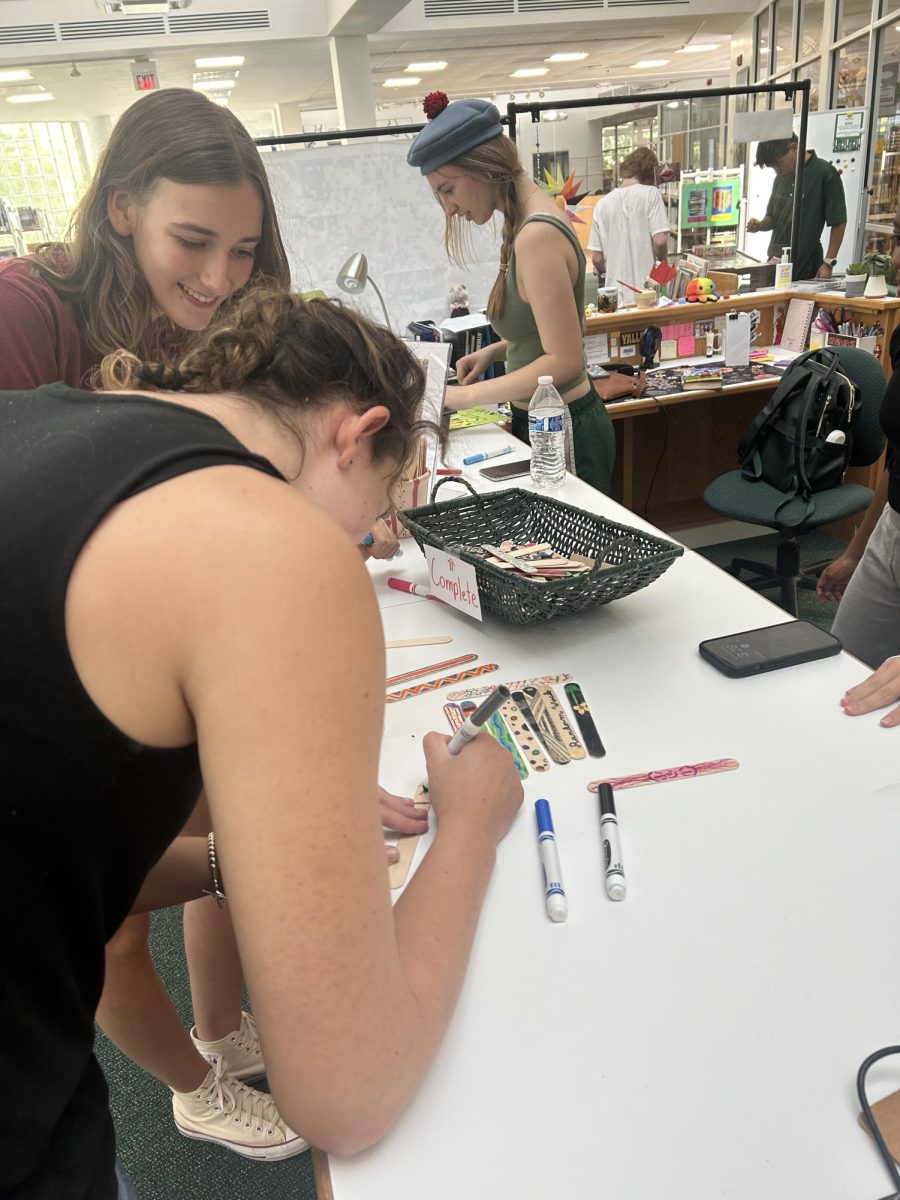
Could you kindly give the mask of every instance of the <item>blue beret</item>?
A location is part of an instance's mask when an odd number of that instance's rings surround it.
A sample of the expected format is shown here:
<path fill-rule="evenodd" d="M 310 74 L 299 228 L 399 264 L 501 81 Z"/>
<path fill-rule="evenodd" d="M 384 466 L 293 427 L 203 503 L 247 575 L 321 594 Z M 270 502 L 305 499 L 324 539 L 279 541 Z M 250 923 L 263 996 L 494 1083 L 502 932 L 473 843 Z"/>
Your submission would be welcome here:
<path fill-rule="evenodd" d="M 468 151 L 502 133 L 499 110 L 491 102 L 477 99 L 463 99 L 450 104 L 419 133 L 411 145 L 407 157 L 408 165 L 420 168 L 422 175 L 428 175 Z"/>

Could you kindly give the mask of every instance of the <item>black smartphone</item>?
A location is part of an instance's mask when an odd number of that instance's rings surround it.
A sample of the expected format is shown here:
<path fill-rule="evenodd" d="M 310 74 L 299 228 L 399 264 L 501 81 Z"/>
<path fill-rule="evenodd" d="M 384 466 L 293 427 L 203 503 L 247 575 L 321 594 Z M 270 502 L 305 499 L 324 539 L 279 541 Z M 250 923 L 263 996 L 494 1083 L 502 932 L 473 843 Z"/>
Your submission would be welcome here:
<path fill-rule="evenodd" d="M 783 623 L 704 641 L 699 644 L 699 653 L 719 670 L 732 677 L 744 677 L 838 654 L 843 646 L 837 637 L 806 621 L 795 620 Z"/>
<path fill-rule="evenodd" d="M 530 459 L 493 465 L 480 468 L 479 473 L 488 480 L 495 481 L 502 481 L 530 474 Z"/>

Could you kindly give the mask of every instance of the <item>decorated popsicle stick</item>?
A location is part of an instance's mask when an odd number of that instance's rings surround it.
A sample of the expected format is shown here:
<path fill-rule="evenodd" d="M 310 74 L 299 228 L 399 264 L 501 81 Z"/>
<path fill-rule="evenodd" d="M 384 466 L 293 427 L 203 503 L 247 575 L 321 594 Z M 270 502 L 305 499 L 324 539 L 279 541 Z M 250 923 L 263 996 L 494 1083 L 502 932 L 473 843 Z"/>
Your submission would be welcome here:
<path fill-rule="evenodd" d="M 391 686 L 453 667 L 474 661 L 478 658 L 478 654 L 470 653 L 447 660 L 410 670 L 403 673 L 388 677 L 385 682 L 387 686 Z"/>
<path fill-rule="evenodd" d="M 385 703 L 392 703 L 415 697 L 440 688 L 464 681 L 471 678 L 476 678 L 488 673 L 499 670 L 498 664 L 489 663 L 480 665 L 454 674 L 425 682 L 395 691 L 385 692 Z"/>
<path fill-rule="evenodd" d="M 539 693 L 543 700 L 550 718 L 556 727 L 573 760 L 580 760 L 586 758 L 586 752 L 571 725 L 560 701 L 552 687 L 548 685 L 543 685 L 538 688 Z"/>
<path fill-rule="evenodd" d="M 544 754 L 538 739 L 529 731 L 522 714 L 518 707 L 512 700 L 508 700 L 501 707 L 500 711 L 508 727 L 523 753 L 525 759 L 532 771 L 542 772 L 550 769 L 550 762 Z"/>
<path fill-rule="evenodd" d="M 398 861 L 389 867 L 389 885 L 392 891 L 402 886 L 406 881 L 417 844 L 421 835 L 416 833 L 408 835 L 400 835 L 396 843 L 399 855 Z M 424 784 L 419 784 L 413 799 L 416 808 L 429 808 L 427 789 Z"/>
<path fill-rule="evenodd" d="M 540 676 L 530 679 L 512 681 L 505 685 L 511 690 L 520 690 L 526 686 L 538 686 L 545 684 L 565 683 L 575 678 L 570 674 Z M 460 690 L 448 693 L 448 700 L 457 701 L 468 699 L 477 699 L 485 696 L 493 689 L 492 685 Z"/>
<path fill-rule="evenodd" d="M 541 739 L 553 760 L 561 764 L 571 761 L 571 755 L 561 734 L 546 707 L 543 698 L 537 688 L 532 686 L 526 686 L 522 690 L 526 700 L 536 720 Z"/>
<path fill-rule="evenodd" d="M 385 642 L 385 648 L 389 649 L 410 647 L 427 646 L 448 643 L 453 640 L 452 636 L 446 635 L 444 636 L 439 636 L 389 640 Z"/>
<path fill-rule="evenodd" d="M 564 764 L 570 761 L 570 757 L 562 744 L 550 734 L 549 738 L 547 732 L 530 706 L 528 699 L 522 690 L 515 690 L 512 694 L 512 698 L 520 709 L 529 729 L 538 739 L 554 762 Z"/>
<path fill-rule="evenodd" d="M 502 719 L 493 720 L 498 714 L 494 713 L 483 726 L 491 736 L 513 756 L 517 771 L 521 779 L 528 778 L 528 769 L 508 729 Z M 472 701 L 461 702 L 459 707 L 463 719 L 470 716 L 476 711 L 478 706 Z"/>
<path fill-rule="evenodd" d="M 588 704 L 580 687 L 577 683 L 572 682 L 565 685 L 564 689 L 576 720 L 587 750 L 591 756 L 600 758 L 605 756 L 606 751 L 590 712 Z"/>
<path fill-rule="evenodd" d="M 452 729 L 454 732 L 462 725 L 464 718 L 459 705 L 454 703 L 448 703 L 443 706 L 444 712 L 447 717 Z"/>
<path fill-rule="evenodd" d="M 740 765 L 737 759 L 725 758 L 637 774 L 593 781 L 588 784 L 588 791 L 597 792 L 601 783 L 608 783 L 615 791 L 647 785 L 697 777 L 703 775 L 734 770 Z"/>

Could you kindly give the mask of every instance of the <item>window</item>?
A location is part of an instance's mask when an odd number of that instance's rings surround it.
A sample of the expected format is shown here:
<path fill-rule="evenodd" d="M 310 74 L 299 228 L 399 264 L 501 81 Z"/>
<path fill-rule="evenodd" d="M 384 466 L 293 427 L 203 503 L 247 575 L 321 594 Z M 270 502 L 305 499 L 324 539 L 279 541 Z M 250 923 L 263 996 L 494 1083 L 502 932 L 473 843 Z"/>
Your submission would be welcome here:
<path fill-rule="evenodd" d="M 776 0 L 775 9 L 775 42 L 772 69 L 782 70 L 795 62 L 794 47 L 794 0 Z"/>
<path fill-rule="evenodd" d="M 821 43 L 824 14 L 824 0 L 800 0 L 800 32 L 798 57 L 800 61 L 810 56 L 821 52 Z"/>
<path fill-rule="evenodd" d="M 840 48 L 838 59 L 835 104 L 835 108 L 848 108 L 859 107 L 865 104 L 867 93 L 867 62 L 869 43 L 868 34 Z"/>
<path fill-rule="evenodd" d="M 839 0 L 837 32 L 836 40 L 843 38 L 870 24 L 872 17 L 872 0 Z"/>
<path fill-rule="evenodd" d="M 794 77 L 797 82 L 808 79 L 812 82 L 809 96 L 809 111 L 814 112 L 819 110 L 819 91 L 821 68 L 821 59 L 815 59 L 814 61 L 799 68 L 794 72 Z"/>
<path fill-rule="evenodd" d="M 756 50 L 755 60 L 756 64 L 756 82 L 766 79 L 770 73 L 769 50 L 770 43 L 769 34 L 771 15 L 771 9 L 767 8 L 755 18 L 755 35 L 754 39 Z"/>

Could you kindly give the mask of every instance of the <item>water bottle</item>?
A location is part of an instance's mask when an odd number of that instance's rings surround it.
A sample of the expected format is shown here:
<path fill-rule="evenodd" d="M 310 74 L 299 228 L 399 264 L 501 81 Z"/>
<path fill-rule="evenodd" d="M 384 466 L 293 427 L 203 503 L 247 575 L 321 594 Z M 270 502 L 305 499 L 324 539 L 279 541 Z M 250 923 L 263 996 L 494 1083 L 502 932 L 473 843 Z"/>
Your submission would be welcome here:
<path fill-rule="evenodd" d="M 565 456 L 564 404 L 553 383 L 552 376 L 539 376 L 538 386 L 530 401 L 528 422 L 529 428 L 529 438 L 532 450 L 531 463 L 531 478 L 536 487 L 546 490 L 556 489 L 563 483 L 566 468 Z"/>

